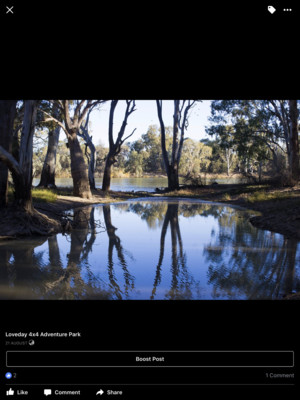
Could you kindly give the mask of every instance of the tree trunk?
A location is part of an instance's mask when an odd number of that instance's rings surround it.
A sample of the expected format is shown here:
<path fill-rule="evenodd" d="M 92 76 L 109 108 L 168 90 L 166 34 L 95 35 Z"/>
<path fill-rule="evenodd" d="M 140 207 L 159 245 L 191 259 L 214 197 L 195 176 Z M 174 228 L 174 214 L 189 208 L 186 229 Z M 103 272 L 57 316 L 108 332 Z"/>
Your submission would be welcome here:
<path fill-rule="evenodd" d="M 16 100 L 0 100 L 0 144 L 6 151 L 11 152 L 12 134 L 14 120 L 16 108 Z M 0 163 L 0 207 L 7 206 L 7 198 L 8 176 L 8 168 L 4 163 Z"/>
<path fill-rule="evenodd" d="M 102 186 L 102 190 L 104 191 L 108 191 L 110 190 L 111 178 L 111 168 L 114 162 L 113 158 L 109 156 L 107 156 L 104 172 Z"/>
<path fill-rule="evenodd" d="M 176 163 L 173 165 L 169 166 L 167 174 L 168 178 L 168 189 L 172 190 L 176 190 L 179 189 L 179 182 L 178 171 L 178 167 Z"/>
<path fill-rule="evenodd" d="M 96 157 L 96 150 L 94 145 L 92 144 L 93 145 L 89 146 L 91 152 L 90 156 L 88 172 L 88 175 L 90 187 L 91 189 L 96 190 L 95 175 Z"/>
<path fill-rule="evenodd" d="M 291 170 L 292 178 L 295 182 L 298 182 L 299 176 L 299 154 L 298 131 L 298 119 L 297 100 L 289 100 L 290 114 L 290 147 L 291 157 L 290 166 Z"/>
<path fill-rule="evenodd" d="M 96 156 L 97 158 L 96 149 L 92 142 L 91 138 L 87 133 L 86 135 L 82 135 L 86 141 L 86 147 L 85 154 L 88 160 L 88 176 L 90 188 L 92 190 L 96 190 L 95 176 Z M 90 150 L 90 154 L 88 154 L 87 149 L 88 147 Z"/>
<path fill-rule="evenodd" d="M 47 186 L 55 187 L 55 175 L 56 159 L 56 155 L 58 146 L 60 130 L 61 129 L 58 125 L 56 128 L 49 132 L 47 153 L 44 162 L 40 181 L 38 186 L 49 187 Z"/>
<path fill-rule="evenodd" d="M 73 182 L 73 192 L 74 196 L 77 196 L 83 198 L 91 198 L 92 196 L 89 185 L 87 166 L 86 166 L 83 153 L 78 140 L 76 132 L 72 131 L 74 132 L 69 132 L 68 139 L 68 143 L 70 151 L 71 163 L 71 171 Z"/>
<path fill-rule="evenodd" d="M 27 100 L 25 103 L 23 127 L 21 136 L 20 153 L 20 157 L 19 164 L 21 171 L 20 175 L 12 173 L 14 182 L 15 192 L 15 201 L 16 205 L 22 208 L 27 212 L 32 212 L 33 210 L 31 188 L 32 190 L 32 169 L 33 147 L 33 137 L 35 129 L 35 125 L 37 110 L 37 102 L 34 100 Z"/>
<path fill-rule="evenodd" d="M 109 152 L 106 161 L 103 179 L 102 188 L 103 191 L 107 191 L 110 189 L 111 173 L 111 166 L 116 162 L 116 158 L 121 151 L 121 147 L 125 140 L 132 136 L 135 130 L 129 135 L 123 139 L 129 115 L 135 111 L 135 100 L 126 100 L 126 106 L 125 115 L 120 129 L 115 142 L 114 140 L 113 135 L 113 130 L 114 112 L 118 102 L 118 100 L 112 100 L 111 102 L 109 118 L 109 127 L 108 131 L 109 147 Z"/>

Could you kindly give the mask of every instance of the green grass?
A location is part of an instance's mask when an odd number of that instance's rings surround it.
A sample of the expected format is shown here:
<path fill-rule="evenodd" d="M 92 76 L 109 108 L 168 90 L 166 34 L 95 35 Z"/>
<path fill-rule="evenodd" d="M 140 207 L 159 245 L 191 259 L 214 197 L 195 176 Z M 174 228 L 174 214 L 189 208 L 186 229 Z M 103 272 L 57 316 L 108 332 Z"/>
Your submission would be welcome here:
<path fill-rule="evenodd" d="M 52 203 L 56 201 L 57 199 L 57 195 L 54 190 L 49 189 L 33 188 L 32 191 L 32 198 L 34 202 L 48 202 Z M 14 188 L 10 187 L 8 189 L 8 200 L 12 202 L 14 198 L 13 189 Z"/>
<path fill-rule="evenodd" d="M 38 202 L 48 202 L 52 203 L 56 201 L 57 199 L 57 195 L 53 190 L 49 189 L 33 188 L 32 193 L 32 195 L 33 201 Z"/>
<path fill-rule="evenodd" d="M 286 192 L 270 192 L 260 191 L 256 191 L 249 195 L 248 196 L 246 200 L 251 203 L 258 202 L 266 201 L 281 200 L 285 200 L 285 199 L 293 197 L 292 193 Z"/>

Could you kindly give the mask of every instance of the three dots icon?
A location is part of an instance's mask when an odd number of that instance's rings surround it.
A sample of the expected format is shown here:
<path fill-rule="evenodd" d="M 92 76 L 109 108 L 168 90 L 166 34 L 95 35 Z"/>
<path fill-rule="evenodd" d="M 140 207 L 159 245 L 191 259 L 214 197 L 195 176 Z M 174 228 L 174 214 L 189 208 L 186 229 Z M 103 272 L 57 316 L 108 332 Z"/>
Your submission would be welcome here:
<path fill-rule="evenodd" d="M 287 8 L 283 9 L 283 11 L 291 12 L 293 10 L 290 8 Z"/>

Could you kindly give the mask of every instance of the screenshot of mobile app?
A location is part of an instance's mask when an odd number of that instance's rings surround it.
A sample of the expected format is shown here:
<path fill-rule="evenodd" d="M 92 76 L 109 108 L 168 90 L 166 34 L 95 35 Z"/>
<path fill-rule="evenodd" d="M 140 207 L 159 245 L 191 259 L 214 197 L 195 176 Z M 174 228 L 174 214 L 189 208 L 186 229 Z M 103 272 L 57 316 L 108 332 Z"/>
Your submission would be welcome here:
<path fill-rule="evenodd" d="M 91 3 L 21 2 L 12 0 L 1 3 L 0 12 L 3 49 L 2 82 L 0 101 L 0 369 L 1 399 L 66 399 L 201 398 L 205 395 L 244 398 L 245 394 L 290 397 L 299 394 L 299 335 L 296 327 L 300 295 L 300 162 L 299 158 L 300 108 L 294 41 L 298 7 L 290 2 L 278 1 L 235 6 L 231 2 L 215 7 L 204 3 L 198 10 L 187 4 L 162 10 L 154 4 L 136 7 L 128 3 L 106 8 Z"/>

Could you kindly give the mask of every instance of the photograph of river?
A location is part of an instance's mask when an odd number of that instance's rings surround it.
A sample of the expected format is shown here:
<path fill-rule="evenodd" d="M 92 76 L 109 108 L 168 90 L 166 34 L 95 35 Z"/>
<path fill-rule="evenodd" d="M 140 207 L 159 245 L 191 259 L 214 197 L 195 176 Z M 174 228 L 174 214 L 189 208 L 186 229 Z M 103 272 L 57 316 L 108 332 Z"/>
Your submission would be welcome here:
<path fill-rule="evenodd" d="M 75 300 L 300 300 L 300 235 L 299 100 L 100 100 L 0 100 L 0 299 Z"/>
<path fill-rule="evenodd" d="M 286 238 L 280 234 L 256 228 L 247 220 L 254 212 L 243 208 L 196 200 L 162 198 L 158 199 L 148 198 L 111 204 L 82 207 L 69 213 L 76 227 L 68 234 L 59 233 L 48 238 L 33 238 L 1 243 L 0 249 L 2 265 L 5 261 L 5 268 L 1 267 L 0 286 L 1 299 L 49 299 L 176 300 L 232 300 L 279 299 L 300 287 L 300 271 L 299 264 L 300 248 L 299 241 Z"/>

